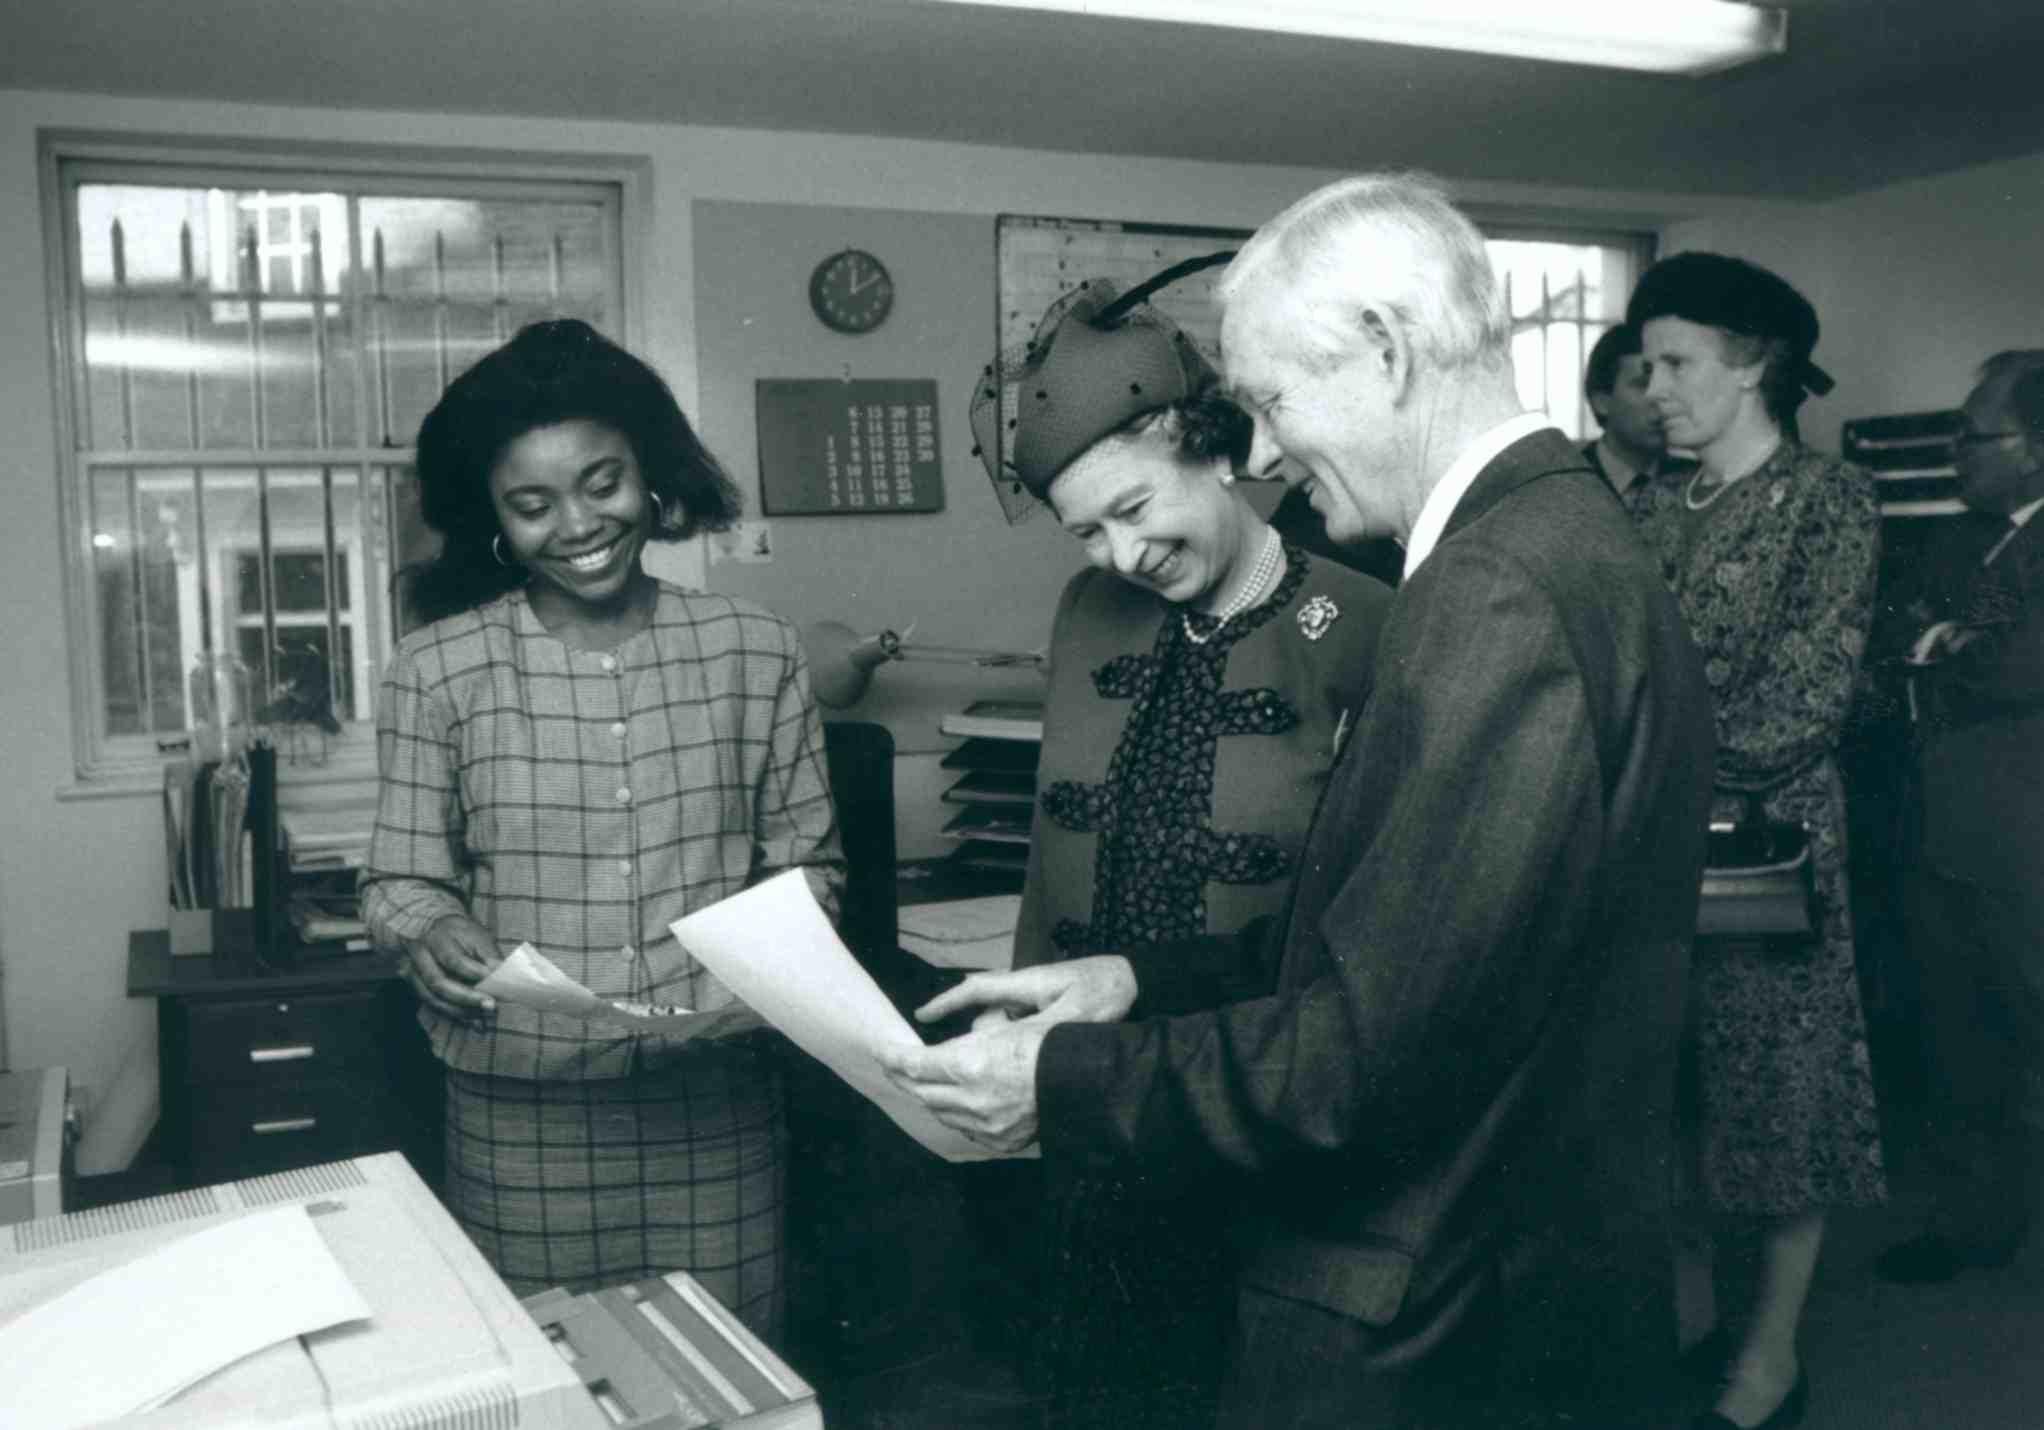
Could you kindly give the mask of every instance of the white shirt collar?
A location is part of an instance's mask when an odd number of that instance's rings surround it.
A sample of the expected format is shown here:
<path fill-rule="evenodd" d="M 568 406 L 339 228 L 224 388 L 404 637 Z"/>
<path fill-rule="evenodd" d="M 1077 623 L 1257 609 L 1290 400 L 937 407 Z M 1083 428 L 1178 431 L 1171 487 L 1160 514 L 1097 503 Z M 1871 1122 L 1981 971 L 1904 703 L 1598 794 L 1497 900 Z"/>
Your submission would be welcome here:
<path fill-rule="evenodd" d="M 1500 453 L 1523 438 L 1552 425 L 1550 419 L 1543 413 L 1522 413 L 1491 428 L 1461 452 L 1427 496 L 1406 545 L 1402 579 L 1409 579 L 1437 544 L 1453 512 L 1474 481 Z"/>
<path fill-rule="evenodd" d="M 1980 563 L 1983 568 L 1992 564 L 2011 543 L 2017 535 L 2044 505 L 2044 499 L 2038 499 L 2019 508 L 2008 514 L 2009 526 L 1983 556 Z"/>

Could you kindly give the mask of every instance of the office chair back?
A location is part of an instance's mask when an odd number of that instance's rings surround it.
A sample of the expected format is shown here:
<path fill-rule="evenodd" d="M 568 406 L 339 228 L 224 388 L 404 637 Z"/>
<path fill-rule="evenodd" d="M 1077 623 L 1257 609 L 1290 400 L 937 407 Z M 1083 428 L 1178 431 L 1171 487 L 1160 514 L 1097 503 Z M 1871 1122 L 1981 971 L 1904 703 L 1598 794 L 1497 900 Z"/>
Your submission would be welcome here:
<path fill-rule="evenodd" d="M 839 928 L 848 947 L 865 962 L 892 957 L 897 944 L 896 851 L 893 781 L 894 742 L 890 732 L 877 723 L 859 721 L 831 721 L 824 724 L 827 769 L 847 871 Z"/>

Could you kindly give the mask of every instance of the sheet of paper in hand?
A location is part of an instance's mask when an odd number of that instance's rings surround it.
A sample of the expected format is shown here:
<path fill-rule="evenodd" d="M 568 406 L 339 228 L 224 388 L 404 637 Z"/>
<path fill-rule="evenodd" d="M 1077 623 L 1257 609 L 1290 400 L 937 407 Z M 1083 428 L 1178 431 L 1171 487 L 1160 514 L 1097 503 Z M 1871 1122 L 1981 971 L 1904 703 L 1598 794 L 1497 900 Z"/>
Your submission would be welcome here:
<path fill-rule="evenodd" d="M 999 1156 L 939 1122 L 921 1102 L 889 1080 L 877 1061 L 878 1050 L 890 1046 L 920 1047 L 922 1041 L 838 938 L 799 870 L 790 870 L 674 922 L 671 927 L 682 946 L 753 1010 L 860 1092 L 926 1148 L 952 1161 L 985 1160 Z M 1023 1156 L 1040 1155 L 1033 1145 Z"/>
<path fill-rule="evenodd" d="M 700 1014 L 684 1007 L 604 999 L 576 981 L 527 943 L 520 943 L 477 987 L 479 991 L 502 1001 L 560 1015 L 600 1021 L 635 1032 L 687 1036 L 712 1036 L 739 1023 L 752 1024 L 751 1016 L 742 1009 L 723 1010 L 720 1014 Z"/>

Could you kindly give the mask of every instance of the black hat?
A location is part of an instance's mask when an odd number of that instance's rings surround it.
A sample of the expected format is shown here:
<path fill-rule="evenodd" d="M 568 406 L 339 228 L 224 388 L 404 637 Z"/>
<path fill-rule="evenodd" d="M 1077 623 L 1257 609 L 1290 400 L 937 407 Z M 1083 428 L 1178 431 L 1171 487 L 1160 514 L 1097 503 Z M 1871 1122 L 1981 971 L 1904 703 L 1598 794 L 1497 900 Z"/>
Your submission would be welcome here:
<path fill-rule="evenodd" d="M 1154 290 L 1197 268 L 1208 267 L 1233 255 L 1217 254 L 1179 264 L 1124 294 L 1110 279 L 1093 279 L 1066 293 L 1046 312 L 1026 350 L 985 368 L 977 382 L 970 413 L 977 449 L 1012 521 L 1032 498 L 1042 502 L 1057 476 L 1089 447 L 1139 417 L 1203 392 L 1218 382 L 1217 372 L 1178 326 L 1143 300 Z"/>
<path fill-rule="evenodd" d="M 1819 322 L 1813 306 L 1790 283 L 1764 268 L 1741 259 L 1709 252 L 1685 252 L 1655 263 L 1638 282 L 1627 307 L 1626 321 L 1637 327 L 1656 317 L 1675 317 L 1745 336 L 1783 341 L 1789 348 L 1789 371 L 1801 388 L 1819 396 L 1832 390 L 1833 379 L 1809 359 L 1819 336 Z"/>

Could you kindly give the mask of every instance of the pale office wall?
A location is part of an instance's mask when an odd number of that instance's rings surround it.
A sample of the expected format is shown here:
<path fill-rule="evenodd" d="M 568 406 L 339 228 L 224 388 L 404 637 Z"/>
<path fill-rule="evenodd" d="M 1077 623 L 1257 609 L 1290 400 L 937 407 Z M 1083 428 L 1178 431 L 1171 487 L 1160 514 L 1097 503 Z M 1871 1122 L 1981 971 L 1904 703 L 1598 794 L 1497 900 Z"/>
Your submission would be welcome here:
<path fill-rule="evenodd" d="M 642 237 L 643 302 L 637 341 L 697 411 L 696 267 L 691 206 L 697 199 L 988 216 L 1003 211 L 1250 226 L 1327 175 L 1312 171 L 1067 155 L 845 137 L 555 121 L 127 100 L 85 95 L 0 91 L 0 305 L 13 340 L 0 348 L 0 416 L 11 439 L 0 455 L 0 482 L 13 498 L 0 537 L 0 593 L 10 617 L 0 628 L 0 715 L 11 777 L 0 792 L 0 928 L 6 931 L 6 1032 L 14 1066 L 66 1063 L 95 1098 L 80 1164 L 89 1172 L 122 1166 L 154 1119 L 154 1033 L 149 1008 L 121 995 L 127 930 L 160 922 L 163 870 L 153 797 L 58 798 L 70 781 L 71 749 L 63 609 L 59 594 L 59 523 L 35 145 L 40 127 L 210 138 L 234 137 L 642 156 L 651 168 L 651 207 Z M 1480 185 L 1464 190 L 1470 199 L 1513 208 L 1603 215 L 1615 223 L 1650 227 L 1728 207 L 1675 195 L 1547 191 L 1528 186 Z M 934 797 L 934 756 L 901 772 L 904 805 Z M 950 471 L 946 480 L 962 501 L 973 477 Z M 686 558 L 672 568 L 685 577 L 701 568 Z M 1799 211 L 1738 205 L 1740 212 Z"/>
<path fill-rule="evenodd" d="M 772 517 L 773 563 L 717 565 L 709 575 L 716 588 L 766 603 L 801 626 L 832 619 L 865 634 L 890 627 L 930 646 L 1025 651 L 1044 646 L 1058 593 L 1081 561 L 1079 548 L 1043 513 L 1010 528 L 972 447 L 968 405 L 993 344 L 994 223 L 990 216 L 700 200 L 693 207 L 702 430 L 756 509 L 759 493 L 755 382 L 761 378 L 935 379 L 945 507 L 942 512 Z M 1043 689 L 1039 676 L 924 662 L 885 667 L 847 717 L 882 721 L 893 731 L 901 769 L 914 773 L 950 743 L 937 730 L 939 716 L 979 695 L 1034 697 Z M 846 246 L 864 247 L 887 263 L 898 293 L 894 312 L 878 331 L 857 337 L 833 334 L 814 318 L 806 299 L 806 277 L 818 260 Z M 911 778 L 897 794 L 898 845 L 905 858 L 942 851 L 941 823 L 955 810 Z"/>
<path fill-rule="evenodd" d="M 1837 380 L 1835 392 L 1803 409 L 1804 436 L 1815 444 L 1836 451 L 1840 423 L 1858 416 L 1950 406 L 1962 401 L 1980 359 L 2002 348 L 2044 346 L 2044 262 L 2040 262 L 2038 234 L 2044 233 L 2044 153 L 1904 183 L 1805 210 L 1758 206 L 1718 212 L 1671 225 L 1664 233 L 1663 253 L 1698 247 L 1738 254 L 1776 269 L 1801 287 L 1819 311 L 1822 330 L 1816 358 Z"/>

